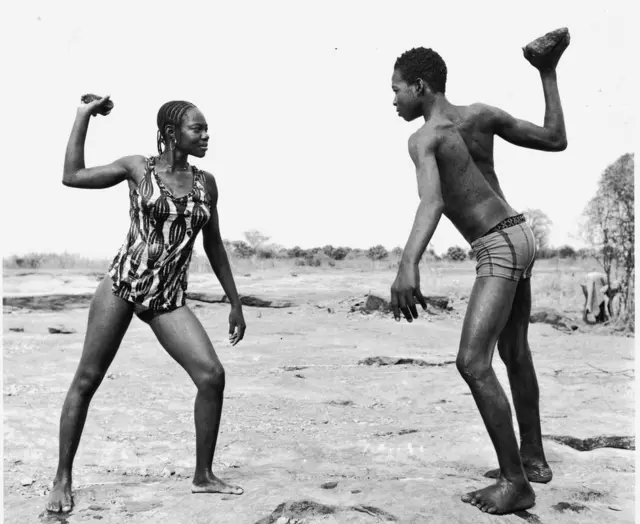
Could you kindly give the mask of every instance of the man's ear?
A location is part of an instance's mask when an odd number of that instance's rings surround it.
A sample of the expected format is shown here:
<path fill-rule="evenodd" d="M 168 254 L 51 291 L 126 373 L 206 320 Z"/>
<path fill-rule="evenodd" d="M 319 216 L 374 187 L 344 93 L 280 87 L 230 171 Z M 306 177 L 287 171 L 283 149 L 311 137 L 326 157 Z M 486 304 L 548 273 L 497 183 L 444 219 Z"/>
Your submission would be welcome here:
<path fill-rule="evenodd" d="M 425 82 L 420 78 L 418 78 L 415 85 L 416 85 L 416 95 L 418 96 L 422 96 L 426 94 L 431 94 L 432 92 L 428 84 Z"/>

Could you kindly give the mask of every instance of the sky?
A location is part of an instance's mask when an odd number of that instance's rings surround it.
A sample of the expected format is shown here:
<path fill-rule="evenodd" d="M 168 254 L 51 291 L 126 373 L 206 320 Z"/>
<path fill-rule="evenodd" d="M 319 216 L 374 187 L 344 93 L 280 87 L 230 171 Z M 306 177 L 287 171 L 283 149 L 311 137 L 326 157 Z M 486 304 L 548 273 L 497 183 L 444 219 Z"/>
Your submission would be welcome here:
<path fill-rule="evenodd" d="M 307 248 L 329 244 L 365 248 L 381 243 L 389 249 L 406 244 L 419 201 L 414 167 L 407 152 L 407 139 L 424 121 L 405 122 L 394 113 L 391 77 L 396 57 L 414 46 L 432 47 L 443 57 L 448 66 L 447 98 L 456 105 L 484 102 L 541 125 L 544 119 L 544 102 L 539 73 L 523 58 L 521 48 L 533 39 L 561 26 L 569 27 L 572 42 L 559 63 L 558 80 L 570 146 L 564 152 L 550 153 L 518 148 L 496 138 L 495 167 L 506 198 L 514 209 L 540 208 L 552 219 L 551 245 L 583 245 L 576 237 L 581 213 L 594 192 L 603 169 L 635 146 L 635 56 L 631 39 L 634 8 L 632 2 L 582 2 L 542 0 L 525 4 L 504 1 L 426 2 L 295 1 L 213 2 L 184 0 L 180 2 L 15 2 L 2 35 L 12 81 L 5 82 L 3 143 L 5 148 L 3 255 L 63 251 L 98 257 L 114 257 L 129 228 L 127 184 L 101 190 L 65 188 L 61 182 L 65 148 L 82 93 L 110 94 L 115 106 L 109 117 L 91 118 L 85 150 L 86 166 L 106 164 L 126 155 L 156 153 L 156 112 L 164 102 L 175 99 L 189 100 L 200 108 L 209 122 L 211 138 L 207 156 L 191 162 L 215 175 L 220 193 L 218 208 L 223 239 L 240 240 L 246 230 L 257 229 L 277 244 Z M 430 244 L 439 253 L 454 245 L 468 245 L 444 216 Z"/>

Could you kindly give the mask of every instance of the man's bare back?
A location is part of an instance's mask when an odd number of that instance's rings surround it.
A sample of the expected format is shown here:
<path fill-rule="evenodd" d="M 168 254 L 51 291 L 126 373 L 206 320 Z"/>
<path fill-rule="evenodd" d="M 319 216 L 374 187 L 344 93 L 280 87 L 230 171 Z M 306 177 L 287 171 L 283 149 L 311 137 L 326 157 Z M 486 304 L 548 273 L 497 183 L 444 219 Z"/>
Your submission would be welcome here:
<path fill-rule="evenodd" d="M 504 198 L 494 166 L 494 139 L 496 135 L 516 146 L 552 152 L 563 151 L 567 146 L 566 134 L 563 115 L 557 86 L 556 69 L 558 62 L 570 43 L 570 36 L 565 27 L 529 43 L 523 50 L 525 59 L 540 72 L 546 104 L 544 126 L 538 126 L 530 122 L 515 118 L 502 109 L 482 103 L 458 106 L 451 105 L 446 115 L 459 131 L 476 165 L 497 194 Z M 535 44 L 545 38 L 548 38 L 557 32 L 562 39 L 547 54 L 541 55 Z"/>

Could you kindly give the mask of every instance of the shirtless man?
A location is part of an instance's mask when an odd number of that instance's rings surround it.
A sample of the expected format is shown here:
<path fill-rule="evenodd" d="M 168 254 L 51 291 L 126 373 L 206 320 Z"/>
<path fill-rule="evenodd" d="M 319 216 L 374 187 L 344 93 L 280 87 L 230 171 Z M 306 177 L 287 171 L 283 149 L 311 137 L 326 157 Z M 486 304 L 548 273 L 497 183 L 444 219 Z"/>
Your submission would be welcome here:
<path fill-rule="evenodd" d="M 393 316 L 399 321 L 402 313 L 410 323 L 417 315 L 416 302 L 427 308 L 420 290 L 418 263 L 435 230 L 442 214 L 448 217 L 476 252 L 477 272 L 464 323 L 457 363 L 458 369 L 469 386 L 497 453 L 500 469 L 486 475 L 498 478 L 497 483 L 484 489 L 466 494 L 461 498 L 485 512 L 500 514 L 526 509 L 535 503 L 535 493 L 528 482 L 548 482 L 553 476 L 544 456 L 541 437 L 538 387 L 527 338 L 531 300 L 530 275 L 535 256 L 535 240 L 531 230 L 504 198 L 493 167 L 493 134 L 517 145 L 550 151 L 564 150 L 567 144 L 555 73 L 557 62 L 569 43 L 568 31 L 551 34 L 551 43 L 543 54 L 534 54 L 535 42 L 525 48 L 525 57 L 541 72 L 546 104 L 544 128 L 514 118 L 502 110 L 482 104 L 455 107 L 445 97 L 446 67 L 441 57 L 430 49 L 419 48 L 406 52 L 396 61 L 392 82 L 398 115 L 408 121 L 423 116 L 426 124 L 409 138 L 409 153 L 416 167 L 420 202 L 413 227 L 391 293 Z M 496 343 L 507 368 L 521 436 L 520 448 L 515 437 L 508 400 L 493 371 L 491 364 Z"/>

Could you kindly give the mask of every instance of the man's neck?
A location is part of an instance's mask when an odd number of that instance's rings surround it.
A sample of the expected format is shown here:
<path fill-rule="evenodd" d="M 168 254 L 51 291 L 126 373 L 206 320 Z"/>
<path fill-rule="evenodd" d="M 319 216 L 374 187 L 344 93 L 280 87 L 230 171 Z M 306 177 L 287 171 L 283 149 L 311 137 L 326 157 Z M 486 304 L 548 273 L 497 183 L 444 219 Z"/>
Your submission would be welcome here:
<path fill-rule="evenodd" d="M 441 115 L 446 115 L 451 112 L 454 106 L 449 102 L 445 95 L 441 93 L 437 93 L 434 98 L 429 108 L 425 110 L 425 121 L 427 121 L 434 116 Z"/>

